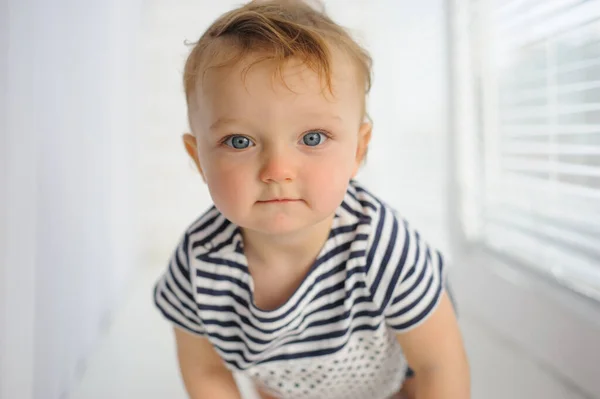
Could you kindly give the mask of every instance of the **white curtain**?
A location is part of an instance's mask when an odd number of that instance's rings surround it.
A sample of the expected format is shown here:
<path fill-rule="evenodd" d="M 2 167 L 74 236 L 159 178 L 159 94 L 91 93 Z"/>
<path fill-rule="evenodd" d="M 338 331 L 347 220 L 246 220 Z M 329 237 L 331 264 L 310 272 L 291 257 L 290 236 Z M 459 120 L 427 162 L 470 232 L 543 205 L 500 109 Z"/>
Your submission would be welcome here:
<path fill-rule="evenodd" d="M 135 266 L 134 219 L 132 215 L 133 190 L 131 183 L 137 112 L 136 62 L 141 0 L 100 2 L 65 0 L 49 2 L 42 0 L 10 0 L 0 9 L 2 34 L 2 84 L 7 86 L 0 94 L 6 117 L 2 127 L 3 190 L 2 195 L 2 270 L 0 295 L 1 339 L 0 397 L 58 399 L 68 390 L 120 298 Z"/>

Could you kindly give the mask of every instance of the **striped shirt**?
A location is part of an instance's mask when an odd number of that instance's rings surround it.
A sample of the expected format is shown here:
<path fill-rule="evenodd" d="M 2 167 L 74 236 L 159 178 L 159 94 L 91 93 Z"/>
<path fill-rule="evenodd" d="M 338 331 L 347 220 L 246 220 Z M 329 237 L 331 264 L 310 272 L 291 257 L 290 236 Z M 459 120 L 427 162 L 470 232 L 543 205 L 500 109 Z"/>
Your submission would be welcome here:
<path fill-rule="evenodd" d="M 250 376 L 260 387 L 276 396 L 288 398 L 386 398 L 398 391 L 402 385 L 407 365 L 395 335 L 408 330 L 423 322 L 437 305 L 442 291 L 444 274 L 441 254 L 426 244 L 415 230 L 392 209 L 356 182 L 352 180 L 342 203 L 337 210 L 328 239 L 304 280 L 290 298 L 280 307 L 271 311 L 260 310 L 253 301 L 253 283 L 244 254 L 241 230 L 213 207 L 188 228 L 176 249 L 168 267 L 155 286 L 154 295 L 155 304 L 167 319 L 183 330 L 208 338 L 229 369 Z"/>

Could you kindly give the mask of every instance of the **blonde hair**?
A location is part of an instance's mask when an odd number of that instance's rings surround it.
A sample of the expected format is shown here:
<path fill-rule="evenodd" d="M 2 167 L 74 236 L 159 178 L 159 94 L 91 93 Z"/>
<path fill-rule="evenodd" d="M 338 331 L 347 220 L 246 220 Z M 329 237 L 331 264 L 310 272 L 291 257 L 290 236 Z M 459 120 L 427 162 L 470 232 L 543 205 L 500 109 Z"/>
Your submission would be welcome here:
<path fill-rule="evenodd" d="M 285 62 L 292 58 L 300 60 L 324 80 L 327 88 L 332 92 L 331 77 L 332 71 L 330 45 L 341 50 L 348 55 L 357 68 L 358 77 L 363 84 L 365 98 L 371 87 L 372 60 L 367 51 L 354 41 L 346 30 L 331 20 L 325 13 L 302 0 L 255 0 L 224 14 L 215 21 L 194 45 L 185 63 L 184 76 L 184 86 L 188 108 L 200 78 L 211 68 L 231 65 L 252 54 L 265 55 L 249 65 L 247 69 L 256 63 L 267 59 L 276 61 L 276 72 L 280 75 Z M 224 59 L 224 54 L 231 54 Z"/>

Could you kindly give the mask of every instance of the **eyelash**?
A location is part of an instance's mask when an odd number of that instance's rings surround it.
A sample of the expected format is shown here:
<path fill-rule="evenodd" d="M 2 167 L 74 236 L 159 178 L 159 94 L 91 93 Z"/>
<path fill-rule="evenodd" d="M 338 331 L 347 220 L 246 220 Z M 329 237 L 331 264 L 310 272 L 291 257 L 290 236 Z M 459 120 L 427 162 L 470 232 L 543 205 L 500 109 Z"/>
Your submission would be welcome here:
<path fill-rule="evenodd" d="M 325 130 L 321 129 L 313 129 L 305 131 L 303 134 L 302 132 L 301 138 L 310 133 L 319 133 L 324 135 L 328 140 L 332 138 L 333 136 L 331 133 Z M 247 136 L 242 134 L 232 134 L 225 137 L 221 140 L 220 141 L 220 145 L 226 145 L 226 142 L 233 137 L 235 137 L 239 136 L 244 137 L 251 141 L 253 143 L 254 141 Z"/>
<path fill-rule="evenodd" d="M 303 133 L 302 136 L 303 138 L 306 134 L 313 133 L 320 133 L 324 135 L 327 139 L 331 139 L 332 138 L 332 134 L 329 132 L 325 130 L 317 129 L 312 129 L 314 130 L 310 130 Z"/>
<path fill-rule="evenodd" d="M 227 146 L 226 143 L 228 141 L 232 138 L 235 137 L 244 137 L 248 139 L 248 140 L 252 142 L 254 141 L 247 136 L 242 134 L 231 134 L 221 139 L 219 143 L 221 145 Z"/>

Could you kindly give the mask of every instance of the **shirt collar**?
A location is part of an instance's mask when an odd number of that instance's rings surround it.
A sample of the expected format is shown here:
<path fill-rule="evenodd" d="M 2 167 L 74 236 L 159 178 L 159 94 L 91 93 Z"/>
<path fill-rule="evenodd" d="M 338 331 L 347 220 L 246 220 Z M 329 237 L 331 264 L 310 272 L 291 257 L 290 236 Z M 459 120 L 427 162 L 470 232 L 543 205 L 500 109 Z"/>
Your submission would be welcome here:
<path fill-rule="evenodd" d="M 227 255 L 243 254 L 243 239 L 241 229 L 228 220 L 220 213 L 214 223 L 220 226 L 225 224 L 224 231 L 202 245 L 196 252 L 197 256 L 202 256 L 221 257 Z M 342 226 L 355 224 L 364 218 L 370 218 L 364 211 L 356 199 L 358 193 L 356 189 L 356 183 L 351 181 L 341 204 L 336 210 L 334 220 L 332 225 L 332 229 Z M 328 241 L 332 240 L 329 237 Z"/>

